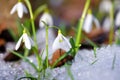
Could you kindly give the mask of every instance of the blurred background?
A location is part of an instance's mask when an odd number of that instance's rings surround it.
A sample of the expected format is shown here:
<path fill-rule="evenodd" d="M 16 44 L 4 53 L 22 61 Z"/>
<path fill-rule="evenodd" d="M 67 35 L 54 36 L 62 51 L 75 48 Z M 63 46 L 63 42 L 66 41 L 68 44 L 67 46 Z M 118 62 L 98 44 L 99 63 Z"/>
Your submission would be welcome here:
<path fill-rule="evenodd" d="M 46 2 L 48 6 L 52 13 L 52 17 L 53 15 L 55 19 L 56 19 L 58 20 L 55 23 L 55 24 L 59 23 L 57 22 L 58 21 L 61 20 L 65 22 L 67 24 L 72 24 L 76 22 L 80 17 L 83 10 L 84 6 L 86 0 L 31 0 L 31 4 L 32 4 L 33 11 L 39 6 L 43 4 L 46 4 Z M 2 30 L 9 27 L 12 28 L 13 28 L 14 31 L 17 31 L 15 30 L 17 25 L 16 26 L 16 21 L 18 18 L 17 14 L 11 15 L 10 16 L 10 11 L 12 8 L 17 2 L 17 0 L 0 0 L 0 34 Z M 93 10 L 97 10 L 100 2 L 101 1 L 103 0 L 91 0 L 91 6 L 90 6 Z M 40 17 L 41 16 L 38 16 L 38 20 Z"/>

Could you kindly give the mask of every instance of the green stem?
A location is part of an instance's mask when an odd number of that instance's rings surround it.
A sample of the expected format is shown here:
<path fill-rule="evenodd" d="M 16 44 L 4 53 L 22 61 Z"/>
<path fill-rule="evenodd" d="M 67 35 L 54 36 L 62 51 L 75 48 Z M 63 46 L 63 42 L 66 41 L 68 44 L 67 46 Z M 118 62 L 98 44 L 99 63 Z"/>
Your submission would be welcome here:
<path fill-rule="evenodd" d="M 32 27 L 33 34 L 34 38 L 35 43 L 36 41 L 36 34 L 35 27 L 33 14 L 31 5 L 29 1 L 30 0 L 25 0 L 26 3 L 28 7 L 30 14 L 30 19 Z"/>
<path fill-rule="evenodd" d="M 38 48 L 37 44 L 36 35 L 35 27 L 33 14 L 31 5 L 29 1 L 30 0 L 25 0 L 26 3 L 30 13 L 30 19 L 32 27 L 33 35 L 34 36 L 35 48 L 35 50 L 36 48 L 35 53 L 37 57 L 38 65 L 39 70 L 40 70 L 41 62 L 40 58 L 39 60 Z"/>
<path fill-rule="evenodd" d="M 46 31 L 46 65 L 48 69 L 48 28 L 50 27 L 47 26 L 45 27 Z"/>
<path fill-rule="evenodd" d="M 86 4 L 85 2 L 85 7 L 82 14 L 81 19 L 79 21 L 78 25 L 78 29 L 76 39 L 76 46 L 79 46 L 81 40 L 81 36 L 82 28 L 86 14 L 89 7 L 90 3 L 91 0 L 87 0 Z M 78 51 L 78 48 L 75 50 Z"/>
<path fill-rule="evenodd" d="M 60 28 L 56 26 L 51 26 L 51 28 L 56 28 L 54 29 L 60 30 Z"/>
<path fill-rule="evenodd" d="M 96 54 L 96 47 L 94 45 L 94 57 L 96 58 L 97 57 Z"/>
<path fill-rule="evenodd" d="M 111 45 L 113 40 L 114 34 L 114 3 L 112 3 L 112 7 L 110 11 L 110 14 L 111 24 L 109 36 L 109 44 Z"/>
<path fill-rule="evenodd" d="M 29 50 L 25 48 L 24 57 L 27 57 L 29 54 Z"/>

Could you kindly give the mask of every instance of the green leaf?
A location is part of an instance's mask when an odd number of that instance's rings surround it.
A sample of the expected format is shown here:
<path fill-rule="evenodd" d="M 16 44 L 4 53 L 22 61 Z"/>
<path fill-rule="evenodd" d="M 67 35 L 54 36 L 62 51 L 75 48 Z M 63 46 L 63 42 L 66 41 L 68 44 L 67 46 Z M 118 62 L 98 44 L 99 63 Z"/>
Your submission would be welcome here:
<path fill-rule="evenodd" d="M 19 38 L 23 33 L 23 28 L 19 20 L 17 20 L 16 24 L 17 22 L 17 26 L 18 36 L 18 40 Z"/>
<path fill-rule="evenodd" d="M 71 36 L 70 41 L 72 48 L 76 48 L 75 45 L 75 44 L 74 40 Z"/>
<path fill-rule="evenodd" d="M 15 41 L 17 41 L 17 38 L 14 32 L 10 27 L 8 30 L 10 34 L 14 40 Z"/>
<path fill-rule="evenodd" d="M 114 54 L 112 65 L 112 69 L 114 69 L 116 57 L 116 54 Z"/>
<path fill-rule="evenodd" d="M 94 60 L 91 64 L 92 65 L 98 61 L 98 59 Z"/>
<path fill-rule="evenodd" d="M 34 15 L 34 19 L 36 19 L 36 18 L 41 12 L 47 8 L 47 5 L 45 4 L 41 6 L 40 6 L 35 10 Z"/>
<path fill-rule="evenodd" d="M 37 78 L 31 77 L 22 77 L 18 79 L 16 80 L 39 80 Z"/>
<path fill-rule="evenodd" d="M 71 36 L 70 41 L 70 43 L 72 47 L 71 50 L 72 48 L 71 55 L 72 56 L 74 57 L 76 54 L 76 48 L 77 48 L 81 46 L 76 46 L 73 38 Z"/>

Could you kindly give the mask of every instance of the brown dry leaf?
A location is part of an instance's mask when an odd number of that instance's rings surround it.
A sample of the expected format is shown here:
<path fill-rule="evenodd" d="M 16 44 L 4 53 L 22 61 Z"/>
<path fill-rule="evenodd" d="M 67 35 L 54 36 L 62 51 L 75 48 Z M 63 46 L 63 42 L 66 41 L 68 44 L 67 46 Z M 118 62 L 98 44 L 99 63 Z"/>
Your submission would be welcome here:
<path fill-rule="evenodd" d="M 55 51 L 51 60 L 49 60 L 49 63 L 52 67 L 56 61 L 64 54 L 65 54 L 65 51 L 61 49 L 59 49 Z M 69 60 L 73 59 L 72 58 L 72 56 L 68 56 L 66 57 L 59 62 L 57 63 L 56 67 L 63 65 L 63 64 Z"/>
<path fill-rule="evenodd" d="M 4 44 L 6 43 L 4 39 L 0 39 L 0 46 L 2 45 L 6 45 Z"/>

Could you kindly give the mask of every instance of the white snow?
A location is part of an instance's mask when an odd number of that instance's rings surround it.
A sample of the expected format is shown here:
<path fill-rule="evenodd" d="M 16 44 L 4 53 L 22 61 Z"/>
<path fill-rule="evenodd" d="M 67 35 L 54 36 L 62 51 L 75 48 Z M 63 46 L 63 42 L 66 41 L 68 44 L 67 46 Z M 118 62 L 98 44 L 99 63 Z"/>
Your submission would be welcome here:
<path fill-rule="evenodd" d="M 75 80 L 120 80 L 120 46 L 115 45 L 111 45 L 113 46 L 110 46 L 99 48 L 96 50 L 96 55 L 97 57 L 95 58 L 93 50 L 80 50 L 76 55 L 73 61 L 72 60 L 72 64 L 69 68 L 70 68 L 70 71 L 74 79 Z M 14 80 L 14 79 L 17 75 L 17 78 L 22 76 L 26 76 L 24 74 L 24 70 L 26 70 L 30 72 L 35 76 L 37 76 L 37 73 L 34 72 L 33 68 L 30 68 L 30 66 L 31 65 L 27 64 L 21 60 L 22 61 L 18 64 L 19 63 L 7 63 L 5 62 L 1 59 L 2 55 L 0 55 L 0 80 Z M 69 74 L 68 73 L 68 68 L 66 66 L 61 66 L 63 67 L 60 67 L 52 69 L 48 68 L 45 75 L 44 80 L 72 80 Z M 28 57 L 31 61 L 36 63 L 36 61 L 35 56 Z"/>

